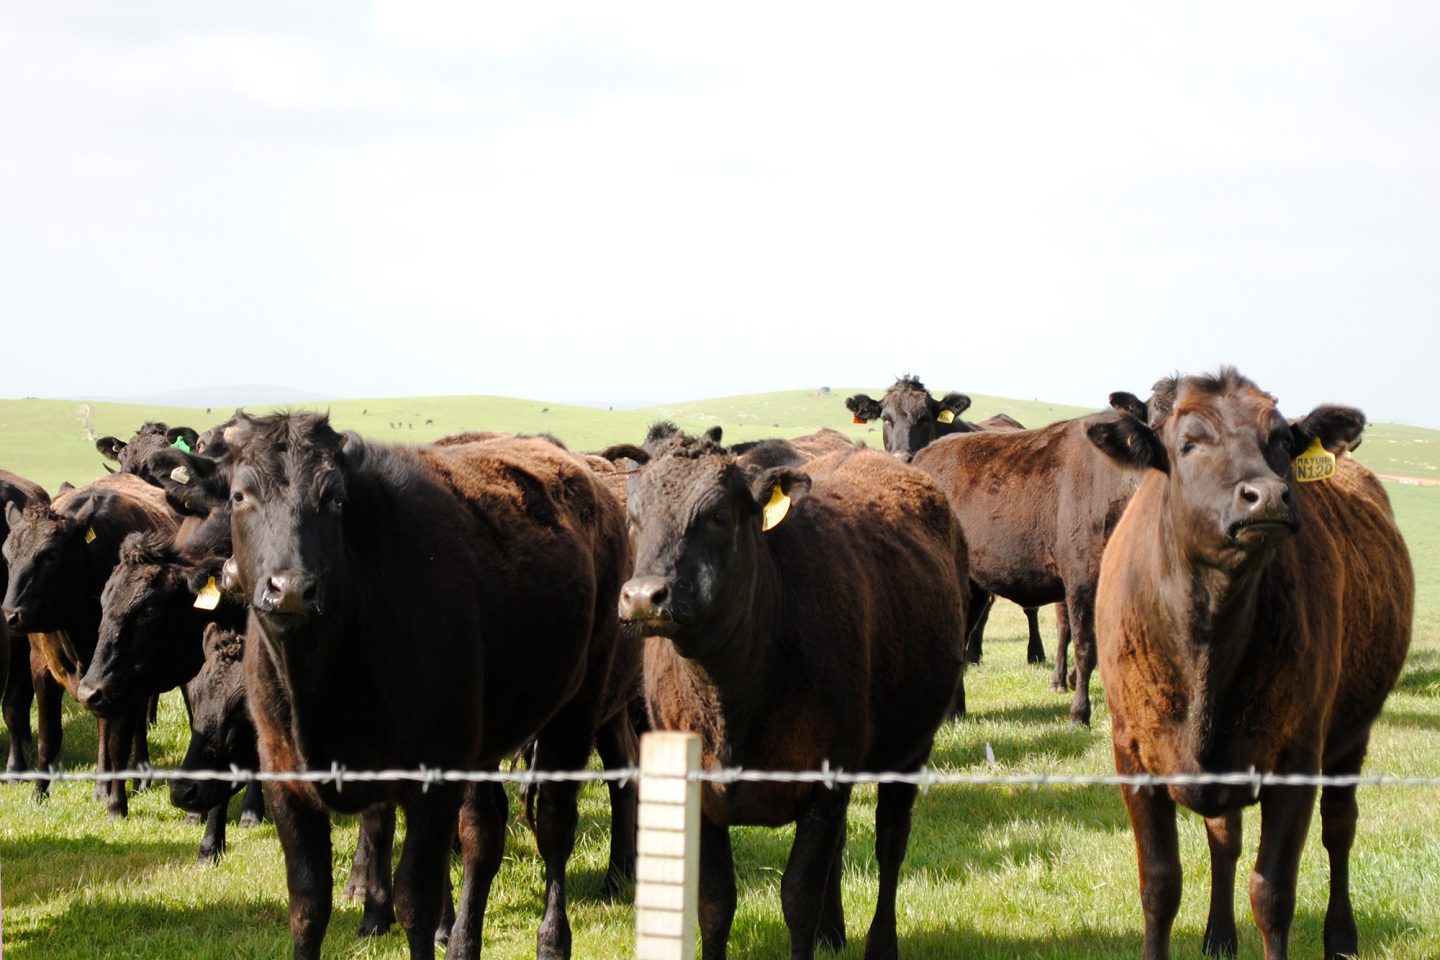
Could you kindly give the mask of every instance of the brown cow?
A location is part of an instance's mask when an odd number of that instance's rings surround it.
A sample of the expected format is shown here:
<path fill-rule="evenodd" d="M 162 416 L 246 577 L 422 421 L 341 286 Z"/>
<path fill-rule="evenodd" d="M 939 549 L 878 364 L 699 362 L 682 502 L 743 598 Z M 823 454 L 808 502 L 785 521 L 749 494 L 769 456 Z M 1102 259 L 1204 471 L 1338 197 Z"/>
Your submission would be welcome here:
<path fill-rule="evenodd" d="M 963 669 L 965 540 L 943 494 L 927 476 L 877 452 L 852 448 L 798 466 L 755 467 L 709 440 L 681 437 L 633 480 L 628 503 L 637 574 L 621 589 L 621 616 L 647 635 L 644 678 L 653 727 L 699 732 L 707 769 L 816 770 L 824 763 L 851 771 L 918 769 L 928 758 L 936 731 L 950 709 Z M 723 959 L 737 901 L 729 825 L 797 823 L 795 841 L 780 886 L 793 957 L 812 957 L 817 941 L 837 948 L 846 941 L 840 894 L 840 857 L 850 790 L 846 785 L 707 784 L 702 795 L 700 918 L 705 960 Z M 890 782 L 879 787 L 876 828 L 880 891 L 865 956 L 896 956 L 895 895 L 917 788 Z"/>
<path fill-rule="evenodd" d="M 1149 426 L 1129 416 L 1089 427 L 1095 445 L 1126 464 L 1150 468 L 1105 550 L 1097 612 L 1102 675 L 1112 716 L 1114 755 L 1120 773 L 1191 774 L 1238 771 L 1347 775 L 1359 772 L 1373 723 L 1401 670 L 1410 640 L 1414 585 L 1410 562 L 1386 495 L 1372 473 L 1345 455 L 1327 479 L 1297 484 L 1297 476 L 1322 476 L 1325 456 L 1353 444 L 1365 424 L 1360 410 L 1323 406 L 1291 424 L 1280 415 L 1274 399 L 1229 367 L 1217 375 L 1162 381 L 1156 389 Z M 1233 955 L 1237 949 L 1232 887 L 1241 844 L 1241 808 L 1257 801 L 1249 787 L 1199 784 L 1124 792 L 1137 846 L 1147 960 L 1169 957 L 1170 929 L 1180 903 L 1181 874 L 1175 816 L 1177 802 L 1206 816 L 1212 867 L 1211 905 L 1203 945 L 1211 955 Z M 1286 957 L 1301 852 L 1314 806 L 1315 787 L 1267 786 L 1258 793 L 1262 819 L 1259 855 L 1249 884 L 1251 905 L 1269 960 Z M 1349 894 L 1349 858 L 1358 812 L 1353 786 L 1325 786 L 1321 802 L 1322 838 L 1329 855 L 1331 882 L 1324 932 L 1326 958 L 1355 955 L 1357 936 Z"/>
<path fill-rule="evenodd" d="M 970 549 L 970 576 L 980 589 L 1028 607 L 1063 601 L 1076 654 L 1075 693 L 1070 712 L 1072 721 L 1089 724 L 1091 709 L 1088 687 L 1095 661 L 1093 625 L 1094 596 L 1103 546 L 1143 473 L 1139 469 L 1123 467 L 1095 449 L 1085 432 L 1094 425 L 1130 415 L 1112 411 L 1056 423 L 1036 430 L 975 432 L 947 437 L 927 445 L 912 463 L 937 479 L 960 518 Z M 1067 661 L 1062 630 L 1051 687 L 1062 694 L 1067 688 Z"/>
<path fill-rule="evenodd" d="M 10 531 L 3 552 L 11 567 L 3 608 L 10 629 L 31 633 L 31 671 L 39 707 L 37 767 L 44 770 L 52 766 L 59 754 L 61 734 L 59 695 L 62 684 L 76 698 L 79 680 L 95 651 L 101 617 L 101 593 L 119 557 L 121 543 L 130 532 L 149 531 L 173 537 L 179 518 L 166 505 L 163 493 L 132 474 L 120 472 L 60 495 L 50 505 L 32 504 L 22 510 L 11 504 L 5 508 Z M 148 760 L 145 750 L 144 703 L 111 720 L 101 719 L 99 770 L 119 769 L 129 760 L 132 742 L 140 762 Z M 112 816 L 124 816 L 129 808 L 124 783 L 117 780 L 109 784 L 109 808 Z M 48 781 L 37 781 L 36 790 L 43 795 L 48 789 Z"/>

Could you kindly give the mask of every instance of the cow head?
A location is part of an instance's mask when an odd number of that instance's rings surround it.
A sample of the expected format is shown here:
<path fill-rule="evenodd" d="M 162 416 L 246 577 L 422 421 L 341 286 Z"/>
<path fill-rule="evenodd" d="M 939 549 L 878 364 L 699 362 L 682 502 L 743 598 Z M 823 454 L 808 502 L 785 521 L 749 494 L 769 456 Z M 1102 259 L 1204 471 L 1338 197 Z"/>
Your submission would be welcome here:
<path fill-rule="evenodd" d="M 918 378 L 908 375 L 897 380 L 878 402 L 863 394 L 854 395 L 845 401 L 857 422 L 882 421 L 885 450 L 905 462 L 909 462 L 917 452 L 939 436 L 968 429 L 958 417 L 972 404 L 968 396 L 953 392 L 936 401 Z"/>
<path fill-rule="evenodd" d="M 286 413 L 257 418 L 241 416 L 225 434 L 234 468 L 229 487 L 235 582 L 270 640 L 284 641 L 324 615 L 327 599 L 334 596 L 343 555 L 342 533 L 347 493 L 347 472 L 363 455 L 363 444 L 333 430 L 324 414 Z"/>
<path fill-rule="evenodd" d="M 144 697 L 159 694 L 184 682 L 198 666 L 198 637 L 205 615 L 195 609 L 195 597 L 211 576 L 218 577 L 222 558 L 196 563 L 181 557 L 167 538 L 147 533 L 131 533 L 121 544 L 120 558 L 101 594 L 101 619 L 95 652 L 77 689 L 77 700 L 98 716 L 113 716 Z"/>
<path fill-rule="evenodd" d="M 677 437 L 644 471 L 628 482 L 627 514 L 635 561 L 634 576 L 621 588 L 620 618 L 650 634 L 671 637 L 684 655 L 703 657 L 710 652 L 697 644 L 729 635 L 731 626 L 749 613 L 764 549 L 762 541 L 784 518 L 786 512 L 809 492 L 810 477 L 793 467 L 746 468 L 709 438 Z"/>
<path fill-rule="evenodd" d="M 3 604 L 3 616 L 12 633 L 43 632 L 61 629 L 62 613 L 84 602 L 86 584 L 82 573 L 84 566 L 82 551 L 87 547 L 86 539 L 95 540 L 86 517 L 69 517 L 52 509 L 47 503 L 31 503 L 22 508 L 7 502 L 5 512 L 9 533 L 3 545 L 3 554 L 10 572 Z"/>
<path fill-rule="evenodd" d="M 1168 520 L 1175 537 L 1197 562 L 1232 569 L 1258 556 L 1266 556 L 1300 526 L 1300 514 L 1293 463 L 1316 439 L 1331 454 L 1351 447 L 1364 429 L 1364 415 L 1354 408 L 1322 406 L 1298 421 L 1287 421 L 1279 412 L 1275 399 L 1231 368 L 1224 368 L 1215 376 L 1193 376 L 1159 381 L 1148 405 L 1149 423 L 1127 414 L 1098 422 L 1087 429 L 1090 440 L 1122 464 L 1158 469 L 1167 475 Z"/>
<path fill-rule="evenodd" d="M 196 431 L 188 427 L 169 428 L 165 423 L 152 421 L 144 423 L 138 432 L 127 442 L 112 436 L 103 437 L 96 440 L 96 448 L 105 459 L 120 464 L 120 472 L 135 474 L 153 485 L 157 482 L 149 470 L 147 460 L 153 452 L 173 448 L 192 451 L 199 439 Z"/>
<path fill-rule="evenodd" d="M 233 765 L 252 770 L 259 764 L 255 728 L 247 712 L 242 658 L 244 642 L 243 634 L 212 623 L 205 627 L 202 644 L 204 659 L 198 673 L 185 685 L 191 716 L 191 739 L 181 768 L 187 770 L 225 769 Z M 224 801 L 235 790 L 225 781 L 190 781 L 172 780 L 170 796 L 173 805 L 189 811 L 204 812 Z"/>

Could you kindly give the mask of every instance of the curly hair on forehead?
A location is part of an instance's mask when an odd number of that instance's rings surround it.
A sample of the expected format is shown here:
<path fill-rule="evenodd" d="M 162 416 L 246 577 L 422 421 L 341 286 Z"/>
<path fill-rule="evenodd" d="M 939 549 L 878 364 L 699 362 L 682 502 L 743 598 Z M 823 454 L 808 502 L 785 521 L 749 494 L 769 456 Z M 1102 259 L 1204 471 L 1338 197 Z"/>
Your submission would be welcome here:
<path fill-rule="evenodd" d="M 1149 405 L 1150 412 L 1149 421 L 1151 427 L 1158 427 L 1172 412 L 1181 386 L 1209 397 L 1246 389 L 1253 390 L 1270 397 L 1252 381 L 1243 375 L 1232 365 L 1224 365 L 1214 374 L 1200 374 L 1184 376 L 1178 373 L 1161 379 L 1154 384 Z"/>
<path fill-rule="evenodd" d="M 162 564 L 179 561 L 179 555 L 170 538 L 152 531 L 138 531 L 127 534 L 122 542 L 119 557 L 121 564 L 136 565 Z"/>
<path fill-rule="evenodd" d="M 696 436 L 678 432 L 672 436 L 661 449 L 660 455 L 668 455 L 681 458 L 698 460 L 706 456 L 726 453 L 725 448 L 709 435 Z"/>
<path fill-rule="evenodd" d="M 923 392 L 929 392 L 918 376 L 908 373 L 899 376 L 890 389 L 895 390 L 913 389 Z"/>

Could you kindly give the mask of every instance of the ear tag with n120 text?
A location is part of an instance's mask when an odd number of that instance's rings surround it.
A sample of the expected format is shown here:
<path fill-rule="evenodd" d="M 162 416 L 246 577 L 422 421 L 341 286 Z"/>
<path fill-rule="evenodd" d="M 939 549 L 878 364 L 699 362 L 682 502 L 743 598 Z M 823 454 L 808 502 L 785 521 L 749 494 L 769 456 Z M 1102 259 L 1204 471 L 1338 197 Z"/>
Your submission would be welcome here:
<path fill-rule="evenodd" d="M 1324 448 L 1317 436 L 1307 449 L 1294 460 L 1294 469 L 1297 482 L 1313 482 L 1327 479 L 1334 474 L 1336 467 L 1336 457 Z"/>
<path fill-rule="evenodd" d="M 97 534 L 92 525 L 87 530 L 84 539 L 86 544 L 89 544 L 93 542 L 97 539 Z"/>
<path fill-rule="evenodd" d="M 779 524 L 786 516 L 791 505 L 791 500 L 782 490 L 780 485 L 776 484 L 772 489 L 772 494 L 762 511 L 762 531 L 769 531 Z"/>
<path fill-rule="evenodd" d="M 198 609 L 212 611 L 217 607 L 221 597 L 221 593 L 212 575 L 196 596 L 193 606 Z"/>
<path fill-rule="evenodd" d="M 955 419 L 955 415 L 954 411 L 947 409 L 942 409 L 936 418 L 937 422 L 944 424 L 949 424 L 953 423 Z"/>

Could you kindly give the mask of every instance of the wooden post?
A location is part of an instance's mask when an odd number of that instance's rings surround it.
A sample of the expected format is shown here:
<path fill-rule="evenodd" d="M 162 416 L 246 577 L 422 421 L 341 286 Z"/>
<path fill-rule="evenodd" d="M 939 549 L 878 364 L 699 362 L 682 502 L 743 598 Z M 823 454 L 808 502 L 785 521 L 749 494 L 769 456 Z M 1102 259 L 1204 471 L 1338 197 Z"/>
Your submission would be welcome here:
<path fill-rule="evenodd" d="M 635 903 L 636 927 L 636 960 L 694 960 L 696 953 L 699 863 L 700 784 L 686 775 L 700 770 L 701 742 L 697 734 L 677 732 L 653 732 L 643 735 L 640 746 L 639 827 Z"/>

